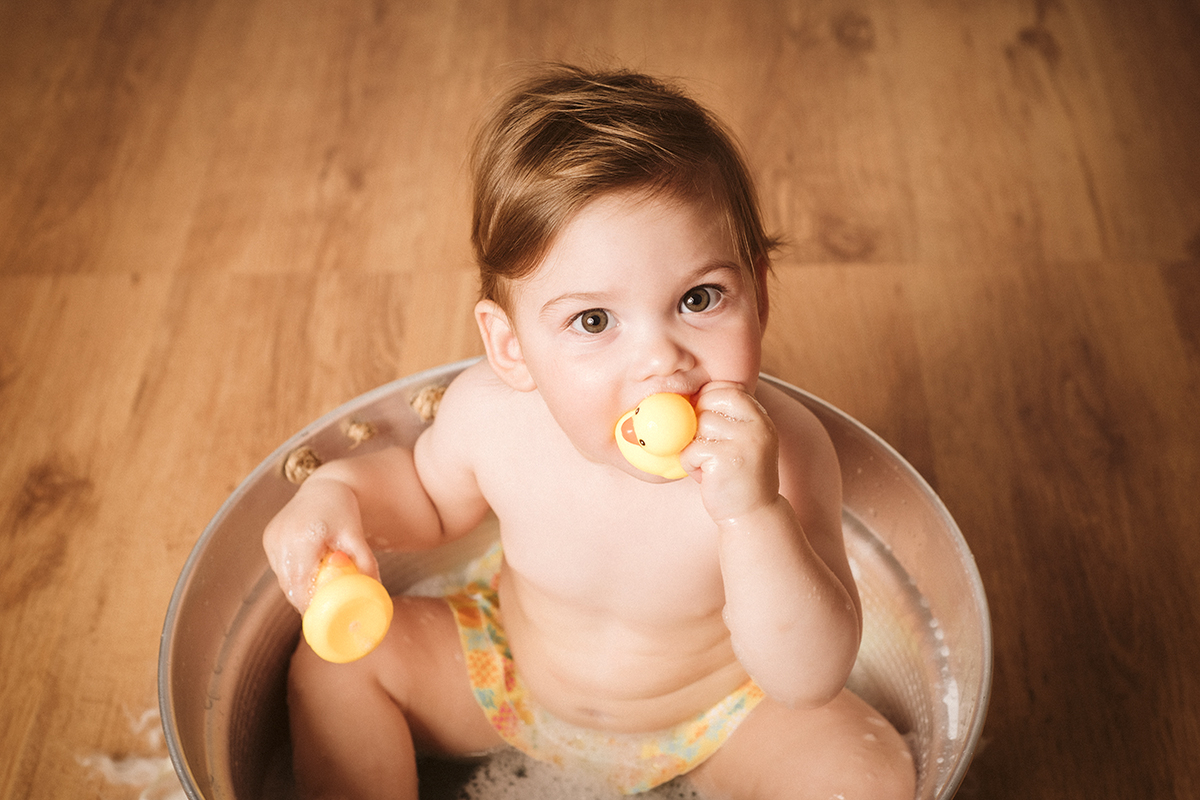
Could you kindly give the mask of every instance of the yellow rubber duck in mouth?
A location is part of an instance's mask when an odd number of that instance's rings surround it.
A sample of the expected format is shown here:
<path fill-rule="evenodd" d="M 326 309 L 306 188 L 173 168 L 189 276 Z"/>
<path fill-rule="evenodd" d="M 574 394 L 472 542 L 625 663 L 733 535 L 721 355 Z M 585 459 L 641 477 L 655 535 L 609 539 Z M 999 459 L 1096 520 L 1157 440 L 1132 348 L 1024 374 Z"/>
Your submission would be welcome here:
<path fill-rule="evenodd" d="M 697 429 L 696 414 L 690 402 L 682 395 L 671 393 L 658 393 L 645 398 L 637 407 L 621 416 L 614 431 L 618 448 L 627 461 L 639 470 L 673 480 L 681 478 L 687 474 L 680 465 L 679 454 L 694 439 Z"/>

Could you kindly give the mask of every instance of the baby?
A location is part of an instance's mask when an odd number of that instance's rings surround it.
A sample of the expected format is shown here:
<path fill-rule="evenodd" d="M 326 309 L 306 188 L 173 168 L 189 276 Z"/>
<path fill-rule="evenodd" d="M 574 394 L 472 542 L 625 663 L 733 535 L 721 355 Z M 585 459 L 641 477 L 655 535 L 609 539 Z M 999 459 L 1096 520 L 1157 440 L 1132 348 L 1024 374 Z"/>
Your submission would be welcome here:
<path fill-rule="evenodd" d="M 474 311 L 488 358 L 462 372 L 448 387 L 436 418 L 414 444 L 326 464 L 313 473 L 263 533 L 268 558 L 292 604 L 306 608 L 317 563 L 327 551 L 342 550 L 367 574 L 379 575 L 371 549 L 421 550 L 471 532 L 491 509 L 500 521 L 500 545 L 481 576 L 449 599 L 398 597 L 391 630 L 374 653 L 348 665 L 326 664 L 301 643 L 290 666 L 289 704 L 299 788 L 310 797 L 417 798 L 415 753 L 476 754 L 508 742 L 536 758 L 600 772 L 623 792 L 643 791 L 686 772 L 700 793 L 713 798 L 912 798 L 914 765 L 903 740 L 879 714 L 844 688 L 859 646 L 862 612 L 842 539 L 840 474 L 833 446 L 818 420 L 801 405 L 758 379 L 772 241 L 764 232 L 750 180 L 733 140 L 703 108 L 676 90 L 644 75 L 554 67 L 522 86 L 490 117 L 475 146 L 473 242 L 482 276 L 482 297 Z M 689 477 L 672 481 L 637 470 L 618 452 L 613 425 L 624 412 L 658 391 L 685 395 L 698 411 L 698 433 L 679 458 Z"/>

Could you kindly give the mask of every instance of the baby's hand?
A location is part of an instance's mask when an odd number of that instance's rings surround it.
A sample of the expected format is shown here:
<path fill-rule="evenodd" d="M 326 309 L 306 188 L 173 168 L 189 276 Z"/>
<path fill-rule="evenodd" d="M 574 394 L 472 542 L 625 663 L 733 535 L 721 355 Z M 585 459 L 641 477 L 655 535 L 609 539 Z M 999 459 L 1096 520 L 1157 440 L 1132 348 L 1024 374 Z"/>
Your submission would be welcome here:
<path fill-rule="evenodd" d="M 317 472 L 306 480 L 297 493 L 271 521 L 264 530 L 263 543 L 269 563 L 290 603 L 303 613 L 312 598 L 318 565 L 323 556 L 330 551 L 339 550 L 350 556 L 360 572 L 379 579 L 378 568 L 372 552 L 363 535 L 360 511 L 356 497 L 351 489 L 339 481 L 322 477 Z"/>
<path fill-rule="evenodd" d="M 737 383 L 715 381 L 706 385 L 697 397 L 698 429 L 696 440 L 681 453 L 681 464 L 701 483 L 701 494 L 706 510 L 715 522 L 736 519 L 775 501 L 779 493 L 778 438 L 775 427 L 760 404 Z"/>

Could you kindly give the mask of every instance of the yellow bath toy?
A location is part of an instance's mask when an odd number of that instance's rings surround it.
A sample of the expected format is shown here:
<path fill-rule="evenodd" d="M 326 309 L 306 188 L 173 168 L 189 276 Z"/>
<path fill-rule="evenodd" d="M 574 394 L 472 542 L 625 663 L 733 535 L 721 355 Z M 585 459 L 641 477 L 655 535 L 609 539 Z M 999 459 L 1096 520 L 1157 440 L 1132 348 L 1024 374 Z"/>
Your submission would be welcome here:
<path fill-rule="evenodd" d="M 647 397 L 634 409 L 621 416 L 615 428 L 615 437 L 619 450 L 629 463 L 642 471 L 671 479 L 683 478 L 686 474 L 681 465 L 678 455 L 694 439 L 697 428 L 696 414 L 690 402 L 683 396 L 671 393 L 659 393 Z"/>
<path fill-rule="evenodd" d="M 318 569 L 315 591 L 311 603 L 303 615 L 302 628 L 306 641 L 321 658 L 334 663 L 345 663 L 356 660 L 370 653 L 382 640 L 388 629 L 393 615 L 393 602 L 386 589 L 377 581 L 360 573 L 346 553 L 335 551 L 324 557 Z"/>

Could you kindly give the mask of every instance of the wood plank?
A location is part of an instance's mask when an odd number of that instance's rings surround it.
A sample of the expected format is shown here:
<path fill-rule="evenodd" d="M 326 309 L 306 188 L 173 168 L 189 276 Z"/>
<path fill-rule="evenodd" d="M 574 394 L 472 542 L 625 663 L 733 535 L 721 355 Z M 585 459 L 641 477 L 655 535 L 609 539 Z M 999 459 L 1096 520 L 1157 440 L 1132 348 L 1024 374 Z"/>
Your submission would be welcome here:
<path fill-rule="evenodd" d="M 936 488 L 938 477 L 935 468 L 921 353 L 916 336 L 916 320 L 907 265 L 874 264 L 844 265 L 778 264 L 777 279 L 771 288 L 772 311 L 764 341 L 764 371 L 803 388 L 837 406 L 883 437 Z"/>
<path fill-rule="evenodd" d="M 940 491 L 974 548 L 989 596 L 996 633 L 996 675 L 987 746 L 975 763 L 977 779 L 1012 792 L 1054 797 L 1119 797 L 1133 791 L 1130 774 L 1164 792 L 1194 786 L 1194 773 L 1183 766 L 1200 733 L 1193 719 L 1176 711 L 1198 701 L 1200 682 L 1190 670 L 1163 672 L 1164 665 L 1190 663 L 1200 655 L 1194 638 L 1178 634 L 1196 627 L 1198 608 L 1192 578 L 1200 560 L 1194 529 L 1200 436 L 1188 413 L 1196 398 L 1177 377 L 1190 369 L 1173 330 L 1166 293 L 1135 264 L 1055 264 L 1050 270 L 1021 266 L 950 276 L 934 270 L 913 294 L 923 300 L 917 314 Z"/>
<path fill-rule="evenodd" d="M 991 602 L 996 646 L 995 688 L 983 745 L 960 796 L 1073 798 L 1200 797 L 1200 698 L 1198 620 L 1200 421 L 1200 9 L 1195 0 L 1024 0 L 979 4 L 945 0 L 618 2 L 379 3 L 345 0 L 300 9 L 284 0 L 94 0 L 0 3 L 0 461 L 0 797 L 126 796 L 137 790 L 108 785 L 76 760 L 92 753 L 162 755 L 134 723 L 153 704 L 158 634 L 175 579 L 200 530 L 241 479 L 293 431 L 349 398 L 396 377 L 481 352 L 474 329 L 465 150 L 482 106 L 527 63 L 544 58 L 627 64 L 677 78 L 718 111 L 743 142 L 760 181 L 768 223 L 789 240 L 777 263 L 763 367 L 841 406 L 882 434 L 937 487 L 974 549 Z"/>

